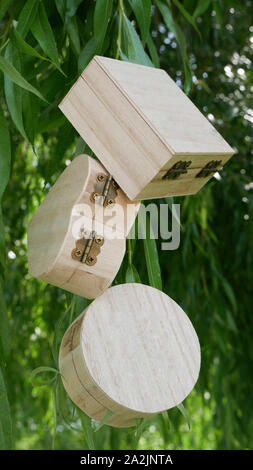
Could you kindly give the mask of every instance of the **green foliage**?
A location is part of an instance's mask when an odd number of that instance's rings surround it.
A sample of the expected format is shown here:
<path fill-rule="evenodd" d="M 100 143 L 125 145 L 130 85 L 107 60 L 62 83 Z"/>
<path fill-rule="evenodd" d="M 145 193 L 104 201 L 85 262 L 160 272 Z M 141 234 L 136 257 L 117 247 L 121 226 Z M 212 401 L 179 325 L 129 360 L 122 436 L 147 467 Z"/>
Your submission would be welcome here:
<path fill-rule="evenodd" d="M 253 15 L 251 2 L 234 0 L 156 0 L 152 2 L 144 0 L 23 0 L 18 2 L 2 0 L 0 4 L 0 103 L 0 201 L 0 447 L 19 449 L 76 448 L 103 449 L 229 449 L 252 448 L 253 422 L 252 410 L 253 376 L 253 318 L 251 313 L 253 276 L 252 177 L 252 55 Z M 66 395 L 58 369 L 58 351 L 62 336 L 70 324 L 88 305 L 89 301 L 34 279 L 28 274 L 27 255 L 27 225 L 32 215 L 67 163 L 81 152 L 92 153 L 58 109 L 58 105 L 84 68 L 96 53 L 165 69 L 236 150 L 236 156 L 222 169 L 220 181 L 212 179 L 198 195 L 173 199 L 181 204 L 181 245 L 177 251 L 160 251 L 160 242 L 153 239 L 150 232 L 146 240 L 128 239 L 127 254 L 114 283 L 141 282 L 161 288 L 181 305 L 192 321 L 200 339 L 202 354 L 201 372 L 197 386 L 179 409 L 175 408 L 150 420 L 137 422 L 135 428 L 117 429 L 107 426 L 108 415 L 99 424 L 78 410 Z"/>

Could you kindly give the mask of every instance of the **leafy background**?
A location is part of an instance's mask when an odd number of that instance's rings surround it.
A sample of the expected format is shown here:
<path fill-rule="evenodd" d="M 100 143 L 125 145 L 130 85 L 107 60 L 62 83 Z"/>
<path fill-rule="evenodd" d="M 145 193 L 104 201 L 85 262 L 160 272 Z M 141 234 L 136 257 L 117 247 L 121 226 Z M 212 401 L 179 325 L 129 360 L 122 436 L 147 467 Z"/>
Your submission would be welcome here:
<path fill-rule="evenodd" d="M 252 97 L 253 10 L 251 1 L 226 0 L 118 0 L 1 0 L 0 5 L 0 136 L 0 196 L 1 200 L 0 239 L 0 447 L 4 449 L 68 449 L 94 448 L 101 449 L 252 449 L 253 423 L 252 407 L 253 385 L 252 245 L 253 241 L 252 218 L 252 124 L 253 120 Z M 181 409 L 173 409 L 133 428 L 121 430 L 98 424 L 76 409 L 63 390 L 57 370 L 57 353 L 62 334 L 69 324 L 89 302 L 32 278 L 28 273 L 26 232 L 29 220 L 51 186 L 68 163 L 81 151 L 94 155 L 59 110 L 59 103 L 94 54 L 98 54 L 157 67 L 164 68 L 235 149 L 236 154 L 220 173 L 220 179 L 213 178 L 198 195 L 174 199 L 181 204 L 181 245 L 177 251 L 160 251 L 161 240 L 129 241 L 127 253 L 115 283 L 140 279 L 144 283 L 161 288 L 179 303 L 188 314 L 199 336 L 202 352 L 202 363 L 199 381 Z"/>

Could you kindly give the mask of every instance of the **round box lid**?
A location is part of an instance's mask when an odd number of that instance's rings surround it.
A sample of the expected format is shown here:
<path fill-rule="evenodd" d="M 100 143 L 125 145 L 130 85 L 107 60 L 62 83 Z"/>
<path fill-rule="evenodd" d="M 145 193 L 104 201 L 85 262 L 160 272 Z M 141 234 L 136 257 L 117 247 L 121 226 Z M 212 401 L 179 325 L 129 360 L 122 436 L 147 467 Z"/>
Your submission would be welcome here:
<path fill-rule="evenodd" d="M 152 287 L 135 283 L 115 286 L 109 289 L 89 305 L 84 315 L 80 331 L 80 344 L 86 369 L 99 389 L 99 395 L 104 394 L 122 407 L 142 413 L 157 413 L 175 406 L 182 402 L 194 387 L 198 377 L 200 366 L 200 348 L 197 335 L 188 317 L 175 301 L 162 292 Z"/>

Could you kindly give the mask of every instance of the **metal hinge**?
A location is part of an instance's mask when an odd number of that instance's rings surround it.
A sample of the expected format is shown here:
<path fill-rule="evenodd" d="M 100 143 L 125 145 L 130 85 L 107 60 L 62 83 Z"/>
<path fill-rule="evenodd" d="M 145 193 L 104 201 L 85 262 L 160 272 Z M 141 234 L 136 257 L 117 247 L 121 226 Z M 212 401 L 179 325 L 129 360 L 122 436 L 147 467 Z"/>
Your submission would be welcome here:
<path fill-rule="evenodd" d="M 104 238 L 96 234 L 96 232 L 92 231 L 89 237 L 80 239 L 76 241 L 76 248 L 71 251 L 72 258 L 88 265 L 91 266 L 95 265 L 97 261 L 97 257 L 100 252 L 100 248 L 104 245 Z"/>
<path fill-rule="evenodd" d="M 223 160 L 211 160 L 213 161 L 208 162 L 195 177 L 207 177 L 216 172 L 218 167 L 221 165 L 222 161 Z"/>
<path fill-rule="evenodd" d="M 185 174 L 187 173 L 187 169 L 191 164 L 193 162 L 189 161 L 178 161 L 169 169 L 163 177 L 162 179 L 174 179 L 178 178 L 181 174 Z"/>
<path fill-rule="evenodd" d="M 92 202 L 94 202 L 100 197 L 104 198 L 103 199 L 103 206 L 113 205 L 117 196 L 117 190 L 119 187 L 117 183 L 114 180 L 111 175 L 108 175 L 101 173 L 97 175 L 96 182 L 95 191 L 92 193 L 90 198 Z"/>

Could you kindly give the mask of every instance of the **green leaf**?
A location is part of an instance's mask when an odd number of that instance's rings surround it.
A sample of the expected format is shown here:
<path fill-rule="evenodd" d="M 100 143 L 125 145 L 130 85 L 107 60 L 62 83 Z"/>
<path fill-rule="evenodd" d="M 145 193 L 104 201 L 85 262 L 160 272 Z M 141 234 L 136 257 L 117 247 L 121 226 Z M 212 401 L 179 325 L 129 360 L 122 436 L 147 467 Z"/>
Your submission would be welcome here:
<path fill-rule="evenodd" d="M 95 428 L 94 431 L 95 432 L 99 431 L 107 422 L 109 419 L 114 413 L 114 412 L 110 410 L 106 410 L 108 411 L 106 412 L 104 417 Z"/>
<path fill-rule="evenodd" d="M 194 11 L 193 16 L 194 20 L 203 14 L 209 8 L 211 0 L 199 0 L 197 5 Z"/>
<path fill-rule="evenodd" d="M 45 366 L 40 366 L 33 370 L 30 375 L 30 379 L 34 387 L 35 386 L 41 386 L 53 384 L 51 383 L 54 382 L 58 374 L 60 374 L 60 372 L 56 369 L 51 367 Z M 34 378 L 39 374 L 41 374 L 48 373 L 52 374 L 53 372 L 54 376 L 50 379 L 48 380 L 44 380 L 42 383 L 36 384 L 34 382 Z"/>
<path fill-rule="evenodd" d="M 67 10 L 67 16 L 72 17 L 75 15 L 77 10 L 79 6 L 82 2 L 84 0 L 67 0 L 67 6 L 66 4 Z"/>
<path fill-rule="evenodd" d="M 124 13 L 123 18 L 123 30 L 125 37 L 125 47 L 126 51 L 121 51 L 121 56 L 124 57 L 124 52 L 130 61 L 136 63 L 152 67 L 154 66 L 150 59 L 144 50 L 143 46 L 137 33 L 135 29 L 132 24 Z"/>
<path fill-rule="evenodd" d="M 6 304 L 5 297 L 2 286 L 2 284 L 0 281 L 0 344 L 1 348 L 0 349 L 2 352 L 5 358 L 7 358 L 10 352 L 11 346 L 9 323 L 8 313 Z"/>
<path fill-rule="evenodd" d="M 74 52 L 78 57 L 80 54 L 80 41 L 78 27 L 77 21 L 76 17 L 69 17 L 67 21 L 66 28 L 69 35 L 70 40 L 73 47 Z"/>
<path fill-rule="evenodd" d="M 0 206 L 0 262 L 4 270 L 6 265 L 5 254 L 5 233 L 2 216 L 2 212 L 1 203 Z"/>
<path fill-rule="evenodd" d="M 40 54 L 31 46 L 25 41 L 24 40 L 20 34 L 16 29 L 13 29 L 11 33 L 11 41 L 14 47 L 16 47 L 19 51 L 24 53 L 38 58 L 42 60 L 49 60 Z"/>
<path fill-rule="evenodd" d="M 180 2 L 179 0 L 172 0 L 177 7 L 179 9 L 186 19 L 194 28 L 199 35 L 201 37 L 199 29 L 197 27 L 194 19 L 188 12 Z"/>
<path fill-rule="evenodd" d="M 10 137 L 9 132 L 5 118 L 3 114 L 2 108 L 0 108 L 0 133 L 1 137 L 0 154 L 0 201 L 7 185 L 9 178 L 10 172 L 11 154 Z"/>
<path fill-rule="evenodd" d="M 111 15 L 112 10 L 113 0 L 97 0 L 96 2 L 94 16 L 94 36 L 96 39 L 96 53 L 100 53 L 101 51 L 107 29 Z"/>
<path fill-rule="evenodd" d="M 148 214 L 145 221 L 145 217 L 143 221 L 141 222 L 145 224 L 147 219 L 147 225 L 149 228 L 149 234 L 147 229 L 146 238 L 143 239 L 145 256 L 146 263 L 148 274 L 149 282 L 150 286 L 154 287 L 162 291 L 162 282 L 160 266 L 156 241 L 153 237 L 152 227 L 150 225 L 150 218 Z"/>
<path fill-rule="evenodd" d="M 0 57 L 0 70 L 5 74 L 15 83 L 22 88 L 34 94 L 44 101 L 46 101 L 39 91 L 35 88 L 28 82 L 25 79 L 11 63 L 7 60 L 1 56 Z"/>
<path fill-rule="evenodd" d="M 188 430 L 190 431 L 191 427 L 189 417 L 185 408 L 183 404 L 184 403 L 179 403 L 181 404 L 177 405 L 177 409 L 178 409 L 185 419 L 188 426 Z"/>
<path fill-rule="evenodd" d="M 14 1 L 15 0 L 3 0 L 1 1 L 0 10 L 0 21 L 11 6 Z"/>
<path fill-rule="evenodd" d="M 136 17 L 141 33 L 142 41 L 144 47 L 147 41 L 150 26 L 151 18 L 151 0 L 129 0 L 129 4 L 130 3 Z"/>
<path fill-rule="evenodd" d="M 187 46 L 185 38 L 179 26 L 172 17 L 170 9 L 164 4 L 160 0 L 156 0 L 156 3 L 163 17 L 165 23 L 169 30 L 173 33 L 178 44 L 183 64 L 185 76 L 184 90 L 187 95 L 191 88 L 192 80 L 192 76 L 189 61 L 187 54 Z"/>
<path fill-rule="evenodd" d="M 150 34 L 148 34 L 147 41 L 147 43 L 149 51 L 152 61 L 154 64 L 156 68 L 160 68 L 160 62 L 159 57 L 157 52 L 156 47 L 152 38 Z"/>
<path fill-rule="evenodd" d="M 212 0 L 212 5 L 214 10 L 216 14 L 217 21 L 221 28 L 223 22 L 223 18 L 221 6 L 219 0 Z"/>
<path fill-rule="evenodd" d="M 237 311 L 237 304 L 235 295 L 231 286 L 227 280 L 223 277 L 222 276 L 221 283 L 222 281 L 222 286 L 226 295 L 232 306 L 235 312 Z"/>
<path fill-rule="evenodd" d="M 24 128 L 23 120 L 22 105 L 22 92 L 21 88 L 14 83 L 6 74 L 4 77 L 4 86 L 6 102 L 8 107 L 9 112 L 14 123 L 24 139 L 28 141 L 28 137 Z M 20 68 L 20 60 L 19 56 L 18 51 L 14 51 L 14 50 L 11 44 L 9 44 L 6 49 L 5 54 L 5 58 L 11 63 L 15 63 L 16 67 Z"/>
<path fill-rule="evenodd" d="M 128 283 L 141 283 L 140 277 L 134 265 L 132 264 L 130 265 L 128 265 L 125 277 L 125 282 Z"/>
<path fill-rule="evenodd" d="M 95 445 L 93 435 L 92 427 L 91 423 L 91 419 L 84 413 L 81 410 L 77 409 L 78 414 L 80 418 L 82 424 L 82 428 L 84 433 L 86 442 L 89 450 L 95 450 Z"/>
<path fill-rule="evenodd" d="M 92 37 L 86 44 L 79 57 L 78 62 L 78 70 L 80 74 L 85 68 L 96 53 L 96 41 L 94 37 Z"/>
<path fill-rule="evenodd" d="M 58 350 L 60 342 L 63 336 L 63 328 L 66 317 L 70 311 L 74 300 L 74 296 L 73 295 L 72 302 L 66 310 L 62 315 L 56 324 L 54 328 L 54 334 L 52 346 L 52 352 L 54 360 L 56 367 L 58 364 Z"/>
<path fill-rule="evenodd" d="M 12 422 L 11 418 L 10 407 L 5 384 L 4 378 L 0 367 L 0 421 L 2 430 L 1 445 L 0 450 L 10 450 L 12 447 Z"/>
<path fill-rule="evenodd" d="M 40 0 L 27 0 L 19 16 L 18 21 L 17 30 L 23 38 L 25 38 L 31 27 L 33 23 L 36 16 Z"/>
<path fill-rule="evenodd" d="M 47 14 L 43 3 L 40 3 L 35 20 L 34 21 L 31 28 L 32 33 L 40 45 L 42 49 L 49 57 L 60 72 L 63 73 L 60 67 L 58 52 L 56 43 L 54 35 L 51 26 L 47 17 Z"/>
<path fill-rule="evenodd" d="M 76 157 L 77 156 L 84 153 L 86 148 L 86 144 L 84 140 L 83 141 L 82 137 L 79 137 L 77 141 L 76 148 L 74 156 Z"/>
<path fill-rule="evenodd" d="M 56 0 L 55 2 L 58 11 L 65 26 L 69 36 L 73 49 L 74 53 L 78 56 L 80 55 L 80 41 L 77 20 L 75 16 L 74 16 L 78 7 L 82 0 L 67 0 L 67 5 L 65 0 Z"/>

